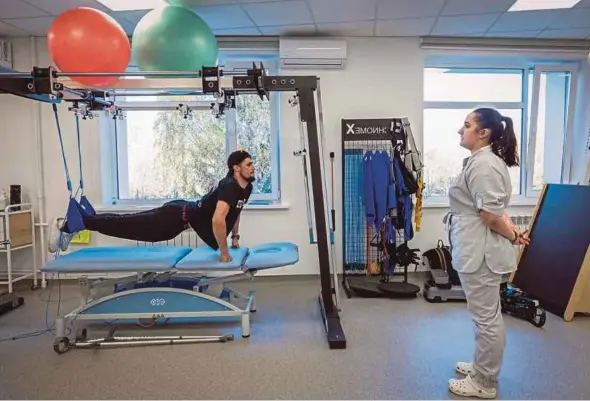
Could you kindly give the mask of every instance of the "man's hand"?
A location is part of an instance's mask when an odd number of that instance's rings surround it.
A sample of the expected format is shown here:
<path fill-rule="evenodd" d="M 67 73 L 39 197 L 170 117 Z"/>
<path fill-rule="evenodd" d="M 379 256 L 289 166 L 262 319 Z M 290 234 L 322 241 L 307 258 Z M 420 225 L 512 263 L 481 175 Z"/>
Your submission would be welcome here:
<path fill-rule="evenodd" d="M 232 259 L 229 257 L 227 241 L 226 224 L 225 220 L 230 208 L 228 203 L 222 201 L 218 201 L 212 220 L 213 232 L 221 253 L 223 256 L 225 254 L 228 261 Z"/>
<path fill-rule="evenodd" d="M 232 248 L 239 248 L 239 239 L 237 238 L 233 238 L 232 241 Z"/>
<path fill-rule="evenodd" d="M 232 259 L 229 253 L 230 252 L 223 252 L 222 250 L 221 255 L 219 261 L 223 263 L 228 263 L 232 261 Z"/>

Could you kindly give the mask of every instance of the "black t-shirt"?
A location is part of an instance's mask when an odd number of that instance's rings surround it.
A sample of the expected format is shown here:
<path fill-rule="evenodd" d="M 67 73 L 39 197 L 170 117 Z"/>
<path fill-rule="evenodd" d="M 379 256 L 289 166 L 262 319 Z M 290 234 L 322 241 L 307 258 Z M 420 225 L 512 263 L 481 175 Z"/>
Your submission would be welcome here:
<path fill-rule="evenodd" d="M 219 181 L 218 185 L 200 199 L 202 200 L 190 205 L 187 209 L 187 219 L 192 227 L 203 241 L 213 248 L 218 249 L 217 241 L 213 232 L 212 220 L 217 206 L 217 201 L 224 201 L 229 204 L 230 208 L 226 218 L 226 235 L 229 235 L 243 208 L 250 196 L 254 185 L 250 183 L 243 189 L 233 177 L 227 177 Z"/>

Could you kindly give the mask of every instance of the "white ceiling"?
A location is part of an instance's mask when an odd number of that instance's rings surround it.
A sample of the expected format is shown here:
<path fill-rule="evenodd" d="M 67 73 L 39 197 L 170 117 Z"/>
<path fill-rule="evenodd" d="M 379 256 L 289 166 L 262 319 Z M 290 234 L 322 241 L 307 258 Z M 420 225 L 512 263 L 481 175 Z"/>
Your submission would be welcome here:
<path fill-rule="evenodd" d="M 556 10 L 507 13 L 514 0 L 169 0 L 188 6 L 204 18 L 217 35 L 309 35 L 332 36 L 443 36 L 590 39 L 590 0 L 583 0 L 571 10 Z M 44 36 L 54 17 L 68 8 L 83 6 L 96 8 L 107 12 L 117 19 L 128 33 L 132 34 L 135 25 L 147 11 L 136 11 L 114 12 L 94 0 L 0 0 L 0 36 Z"/>

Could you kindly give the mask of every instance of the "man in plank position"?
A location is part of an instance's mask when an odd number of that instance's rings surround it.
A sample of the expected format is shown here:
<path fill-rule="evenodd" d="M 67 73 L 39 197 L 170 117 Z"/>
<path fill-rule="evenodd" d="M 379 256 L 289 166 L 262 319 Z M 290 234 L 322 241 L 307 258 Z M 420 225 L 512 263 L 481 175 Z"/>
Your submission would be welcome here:
<path fill-rule="evenodd" d="M 159 242 L 173 239 L 187 229 L 192 228 L 203 241 L 215 250 L 220 249 L 220 262 L 231 262 L 226 237 L 232 232 L 232 247 L 239 247 L 239 225 L 240 213 L 252 193 L 255 170 L 251 156 L 248 152 L 240 150 L 229 155 L 227 163 L 229 170 L 226 177 L 219 181 L 218 185 L 205 195 L 198 201 L 176 200 L 168 202 L 157 208 L 136 213 L 120 214 L 110 213 L 98 214 L 83 217 L 86 230 L 95 231 L 113 237 L 145 242 Z M 69 231 L 65 219 L 56 219 L 52 225 L 49 241 L 49 251 L 54 253 L 60 248 L 65 252 L 74 234 Z"/>

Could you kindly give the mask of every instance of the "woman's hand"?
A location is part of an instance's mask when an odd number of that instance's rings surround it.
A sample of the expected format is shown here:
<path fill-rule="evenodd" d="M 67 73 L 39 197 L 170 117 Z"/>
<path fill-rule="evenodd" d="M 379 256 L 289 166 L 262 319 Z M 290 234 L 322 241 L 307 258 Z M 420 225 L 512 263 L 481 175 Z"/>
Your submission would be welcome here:
<path fill-rule="evenodd" d="M 492 230 L 510 241 L 513 245 L 529 245 L 530 239 L 524 235 L 528 232 L 520 233 L 517 227 L 512 222 L 509 216 L 505 213 L 500 216 L 481 210 L 480 215 L 486 225 Z"/>
<path fill-rule="evenodd" d="M 528 230 L 526 230 L 522 233 L 515 231 L 517 234 L 516 240 L 512 241 L 512 244 L 517 245 L 523 245 L 528 246 L 530 243 L 530 238 L 526 237 L 525 234 L 526 236 Z"/>

